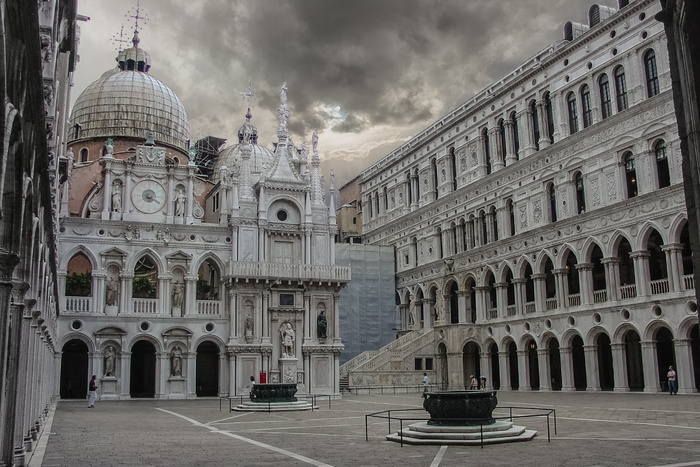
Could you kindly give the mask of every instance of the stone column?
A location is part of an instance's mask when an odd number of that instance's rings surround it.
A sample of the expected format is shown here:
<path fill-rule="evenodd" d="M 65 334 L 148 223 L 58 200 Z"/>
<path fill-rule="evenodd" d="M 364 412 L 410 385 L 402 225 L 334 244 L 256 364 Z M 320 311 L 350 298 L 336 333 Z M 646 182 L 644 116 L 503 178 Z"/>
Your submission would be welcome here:
<path fill-rule="evenodd" d="M 506 312 L 507 305 L 507 282 L 497 282 L 493 284 L 496 289 L 496 305 L 498 317 L 507 317 L 507 310 Z"/>
<path fill-rule="evenodd" d="M 510 380 L 509 355 L 507 351 L 498 351 L 499 358 L 498 359 L 499 366 L 500 386 L 500 390 L 512 390 L 512 385 Z"/>
<path fill-rule="evenodd" d="M 524 278 L 513 278 L 512 282 L 514 286 L 515 297 L 516 315 L 521 315 L 525 314 L 525 307 L 524 305 L 526 300 L 525 285 L 528 279 Z"/>
<path fill-rule="evenodd" d="M 334 334 L 331 336 L 329 335 L 328 337 L 333 337 L 335 343 L 340 343 L 340 318 L 339 320 L 340 312 L 340 296 L 339 292 L 334 292 L 333 297 L 333 306 L 334 314 L 331 318 L 333 325 Z"/>
<path fill-rule="evenodd" d="M 471 299 L 471 292 L 467 291 L 462 291 L 458 290 L 457 292 L 458 300 L 458 317 L 459 323 L 468 323 L 469 321 L 467 317 L 467 305 Z M 451 319 L 448 321 L 451 322 Z"/>
<path fill-rule="evenodd" d="M 678 387 L 678 392 L 688 394 L 696 392 L 693 375 L 691 339 L 681 338 L 679 339 L 674 339 L 675 354 L 677 367 L 676 366 Z"/>
<path fill-rule="evenodd" d="M 597 347 L 594 345 L 584 345 L 584 349 L 586 370 L 587 386 L 586 391 L 601 391 L 598 367 L 597 352 Z"/>
<path fill-rule="evenodd" d="M 625 343 L 613 343 L 611 345 L 614 370 L 614 390 L 618 392 L 628 392 L 629 388 L 627 378 L 627 374 L 628 372 L 625 355 Z"/>
<path fill-rule="evenodd" d="M 412 195 L 411 204 L 411 211 L 418 209 L 419 205 L 419 191 L 418 187 L 419 181 L 417 174 L 411 174 L 411 191 Z"/>
<path fill-rule="evenodd" d="M 271 338 L 270 333 L 270 323 L 268 322 L 269 318 L 269 312 L 268 310 L 269 306 L 270 292 L 266 290 L 262 292 L 262 334 L 264 343 L 270 343 Z"/>
<path fill-rule="evenodd" d="M 637 293 L 637 296 L 646 296 L 650 295 L 650 291 L 649 284 L 650 280 L 649 265 L 648 259 L 651 253 L 647 250 L 642 250 L 629 253 L 632 260 L 633 258 L 635 274 L 635 281 Z"/>
<path fill-rule="evenodd" d="M 517 156 L 515 153 L 515 145 L 513 121 L 510 119 L 506 119 L 504 122 L 504 126 L 506 134 L 506 147 L 505 151 L 506 157 L 505 161 L 507 167 L 508 166 L 517 161 Z"/>
<path fill-rule="evenodd" d="M 195 275 L 184 275 L 185 287 L 185 296 L 183 300 L 183 316 L 188 315 L 198 315 L 198 312 L 196 298 L 196 284 L 199 277 Z"/>
<path fill-rule="evenodd" d="M 518 350 L 517 353 L 518 363 L 519 387 L 518 391 L 531 391 L 530 380 L 530 371 L 528 363 L 528 350 Z"/>
<path fill-rule="evenodd" d="M 575 267 L 579 276 L 579 280 L 581 300 L 581 305 L 589 305 L 593 303 L 592 282 L 592 275 L 593 263 L 577 263 Z"/>
<path fill-rule="evenodd" d="M 131 352 L 126 349 L 121 348 L 121 352 L 120 359 L 117 360 L 121 362 L 121 372 L 120 376 L 122 385 L 121 386 L 121 399 L 125 400 L 130 398 L 130 389 L 131 383 L 130 378 L 131 356 Z"/>
<path fill-rule="evenodd" d="M 532 122 L 531 121 L 532 115 L 528 106 L 516 114 L 517 119 L 521 137 L 519 139 L 523 158 L 531 155 L 537 151 L 533 140 Z"/>
<path fill-rule="evenodd" d="M 546 273 L 536 273 L 531 276 L 534 284 L 535 304 L 535 310 L 539 312 L 546 310 L 546 303 L 545 305 L 546 297 L 545 289 Z"/>
<path fill-rule="evenodd" d="M 562 374 L 562 391 L 575 391 L 573 373 L 573 364 L 572 347 L 560 347 L 560 354 Z"/>
<path fill-rule="evenodd" d="M 537 116 L 539 121 L 540 133 L 540 137 L 539 142 L 540 149 L 544 149 L 550 145 L 549 132 L 546 113 L 546 106 L 544 100 L 538 100 L 536 104 L 537 110 Z"/>
<path fill-rule="evenodd" d="M 113 159 L 112 155 L 108 153 L 108 154 L 104 156 L 104 174 L 103 193 L 102 212 L 101 216 L 102 220 L 109 220 L 111 211 L 111 198 L 113 186 L 112 185 L 112 178 L 111 167 Z"/>
<path fill-rule="evenodd" d="M 455 238 L 456 236 L 455 252 L 458 253 L 465 251 L 464 239 L 465 237 L 465 224 L 459 223 L 455 225 Z"/>
<path fill-rule="evenodd" d="M 656 354 L 656 345 L 655 341 L 641 341 L 644 384 L 644 392 L 656 393 L 662 388 L 659 380 L 659 374 L 657 369 L 658 365 Z"/>
<path fill-rule="evenodd" d="M 682 277 L 683 269 L 682 257 L 683 245 L 679 243 L 672 243 L 661 246 L 661 250 L 664 252 L 667 266 L 669 286 L 669 292 L 680 292 L 684 290 L 684 287 Z"/>
<path fill-rule="evenodd" d="M 460 352 L 448 352 L 447 354 L 449 374 L 448 377 L 448 390 L 464 390 L 463 360 L 463 354 Z"/>
<path fill-rule="evenodd" d="M 489 132 L 489 136 L 490 150 L 492 162 L 492 171 L 494 172 L 499 170 L 503 168 L 505 164 L 504 163 L 503 149 L 501 145 L 501 131 L 499 127 L 493 127 Z"/>
<path fill-rule="evenodd" d="M 92 290 L 92 296 L 90 309 L 90 313 L 105 313 L 105 283 L 106 273 L 99 271 L 92 271 L 92 282 L 91 286 Z"/>
<path fill-rule="evenodd" d="M 195 166 L 188 166 L 187 193 L 185 217 L 185 225 L 191 225 L 194 220 L 193 214 L 194 198 L 194 188 Z M 167 201 L 170 205 L 172 202 L 172 198 Z"/>
<path fill-rule="evenodd" d="M 607 301 L 617 301 L 619 296 L 619 280 L 620 282 L 619 270 L 620 258 L 616 257 L 601 258 L 601 263 L 604 265 L 605 269 Z"/>
<path fill-rule="evenodd" d="M 557 303 L 559 309 L 564 309 L 569 307 L 568 299 L 568 284 L 567 279 L 568 271 L 565 267 L 552 270 L 555 276 L 556 292 Z"/>
<path fill-rule="evenodd" d="M 129 314 L 133 312 L 133 302 L 132 298 L 133 292 L 133 279 L 134 275 L 127 273 L 123 273 L 119 275 L 120 279 L 120 287 L 119 314 Z"/>
<path fill-rule="evenodd" d="M 131 196 L 132 182 L 132 164 L 127 162 L 126 164 L 124 176 L 125 184 L 124 190 L 122 219 L 127 220 L 131 218 L 132 204 Z"/>
<path fill-rule="evenodd" d="M 481 375 L 475 375 L 478 379 L 481 376 L 487 376 L 487 388 L 493 389 L 493 374 L 491 362 L 490 355 L 487 351 L 480 353 L 480 361 Z M 480 389 L 486 389 L 485 387 Z"/>
<path fill-rule="evenodd" d="M 537 354 L 538 364 L 540 384 L 540 390 L 544 390 L 551 391 L 552 389 L 551 380 L 552 380 L 550 360 L 550 350 L 547 348 L 537 348 Z"/>
<path fill-rule="evenodd" d="M 228 360 L 228 392 L 229 396 L 237 395 L 236 378 L 236 355 L 230 348 L 226 353 Z"/>
<path fill-rule="evenodd" d="M 174 171 L 173 167 L 168 167 L 167 190 L 166 201 L 165 205 L 166 221 L 168 223 L 173 223 L 175 206 L 173 202 L 176 198 L 175 187 Z M 178 218 L 178 223 L 183 223 L 184 218 Z"/>

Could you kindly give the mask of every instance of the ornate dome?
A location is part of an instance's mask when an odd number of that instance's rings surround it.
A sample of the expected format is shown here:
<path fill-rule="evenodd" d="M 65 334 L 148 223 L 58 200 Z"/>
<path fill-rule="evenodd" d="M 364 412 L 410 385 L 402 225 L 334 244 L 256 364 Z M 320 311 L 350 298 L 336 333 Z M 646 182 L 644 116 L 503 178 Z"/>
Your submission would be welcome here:
<path fill-rule="evenodd" d="M 264 168 L 269 169 L 274 160 L 274 155 L 270 150 L 257 144 L 258 138 L 258 130 L 250 121 L 252 117 L 249 107 L 245 118 L 246 120 L 237 132 L 238 139 L 238 143 L 221 151 L 218 157 L 212 173 L 212 181 L 216 183 L 220 177 L 220 167 L 227 166 L 230 170 L 235 166 L 240 166 L 241 158 L 241 152 L 243 145 L 248 144 L 251 146 L 252 150 L 250 162 L 250 168 L 254 183 L 257 181 Z"/>
<path fill-rule="evenodd" d="M 69 122 L 69 142 L 85 139 L 116 137 L 127 137 L 144 140 L 149 134 L 153 134 L 156 143 L 162 143 L 187 151 L 189 135 L 189 125 L 187 115 L 181 101 L 171 89 L 147 72 L 150 67 L 150 56 L 138 46 L 138 35 L 134 36 L 134 47 L 120 52 L 118 58 L 119 68 L 107 72 L 85 89 L 75 102 Z"/>
<path fill-rule="evenodd" d="M 250 167 L 253 183 L 257 182 L 261 173 L 263 172 L 263 166 L 269 170 L 274 160 L 274 155 L 270 150 L 262 146 L 256 144 L 250 143 L 252 150 L 250 162 Z M 219 179 L 221 166 L 227 166 L 230 170 L 235 166 L 240 167 L 241 159 L 241 150 L 245 143 L 238 143 L 222 150 L 217 159 L 212 175 L 212 180 L 215 184 Z"/>

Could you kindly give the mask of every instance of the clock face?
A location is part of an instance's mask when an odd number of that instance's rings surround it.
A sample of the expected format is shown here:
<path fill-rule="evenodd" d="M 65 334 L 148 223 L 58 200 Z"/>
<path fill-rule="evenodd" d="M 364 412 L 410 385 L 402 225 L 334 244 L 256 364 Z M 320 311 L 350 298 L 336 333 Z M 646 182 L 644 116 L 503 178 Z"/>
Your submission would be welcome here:
<path fill-rule="evenodd" d="M 144 213 L 154 213 L 161 209 L 165 203 L 165 191 L 162 185 L 155 181 L 149 180 L 148 180 L 137 183 L 132 192 L 132 201 L 134 206 L 140 211 Z"/>

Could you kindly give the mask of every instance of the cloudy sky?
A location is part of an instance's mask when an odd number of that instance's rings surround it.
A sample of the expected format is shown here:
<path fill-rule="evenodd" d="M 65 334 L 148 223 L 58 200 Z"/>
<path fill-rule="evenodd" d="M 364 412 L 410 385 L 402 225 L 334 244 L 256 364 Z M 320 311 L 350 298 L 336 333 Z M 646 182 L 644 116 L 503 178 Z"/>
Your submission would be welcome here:
<path fill-rule="evenodd" d="M 276 111 L 281 83 L 288 82 L 289 128 L 297 145 L 310 140 L 314 127 L 319 132 L 319 149 L 326 178 L 333 167 L 338 187 L 455 107 L 561 37 L 565 21 L 587 22 L 587 12 L 592 0 L 140 0 L 140 9 L 149 19 L 139 22 L 141 45 L 152 57 L 151 74 L 173 89 L 184 104 L 190 120 L 192 139 L 212 135 L 233 140 L 247 108 L 240 94 L 246 91 L 250 79 L 256 92 L 252 120 L 259 130 L 261 144 L 271 147 L 276 134 Z M 136 0 L 79 0 L 79 13 L 92 18 L 81 25 L 80 61 L 75 78 L 73 99 L 106 70 L 115 66 L 116 44 L 122 24 L 125 39 L 131 39 Z M 616 6 L 616 0 L 598 0 L 601 5 Z"/>

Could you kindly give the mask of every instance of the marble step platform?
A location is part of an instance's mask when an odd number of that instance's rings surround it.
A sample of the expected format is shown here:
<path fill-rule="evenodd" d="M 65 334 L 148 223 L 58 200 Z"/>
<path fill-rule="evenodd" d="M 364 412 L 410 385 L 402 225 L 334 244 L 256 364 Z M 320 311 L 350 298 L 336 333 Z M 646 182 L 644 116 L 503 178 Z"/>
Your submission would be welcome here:
<path fill-rule="evenodd" d="M 466 445 L 481 445 L 481 439 L 480 426 L 460 426 L 430 425 L 426 422 L 418 422 L 403 429 L 402 433 L 396 433 L 385 436 L 388 441 L 402 442 L 401 434 L 403 434 L 403 443 L 408 444 Z M 492 424 L 483 426 L 483 444 L 507 443 L 532 440 L 536 436 L 537 432 L 533 430 L 528 430 L 523 426 L 519 426 L 507 421 L 497 421 Z"/>
<path fill-rule="evenodd" d="M 309 402 L 305 401 L 273 402 L 269 403 L 265 402 L 261 402 L 247 401 L 231 409 L 232 411 L 251 412 L 273 412 L 296 411 L 304 411 L 320 408 L 315 406 Z"/>

